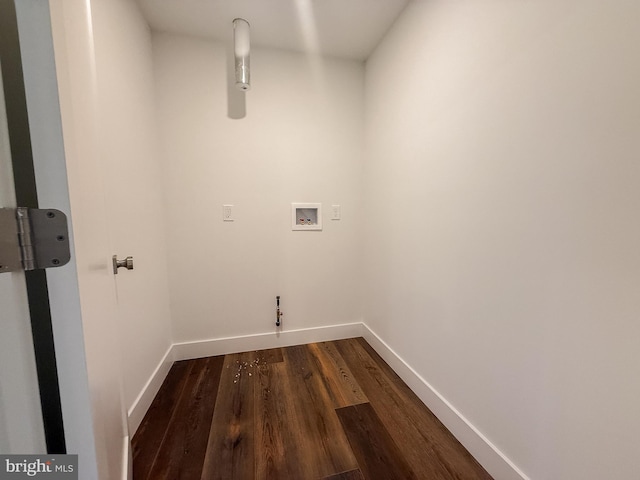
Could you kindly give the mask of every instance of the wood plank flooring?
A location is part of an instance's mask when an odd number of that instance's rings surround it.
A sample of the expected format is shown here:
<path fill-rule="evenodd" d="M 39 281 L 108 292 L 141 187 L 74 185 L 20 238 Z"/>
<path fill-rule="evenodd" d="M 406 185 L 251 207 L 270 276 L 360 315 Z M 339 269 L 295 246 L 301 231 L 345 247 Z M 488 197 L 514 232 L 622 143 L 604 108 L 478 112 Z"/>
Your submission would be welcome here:
<path fill-rule="evenodd" d="M 134 480 L 401 480 L 408 479 L 461 480 L 492 479 L 489 475 L 362 338 L 358 338 L 176 362 L 173 366 L 132 441 Z"/>

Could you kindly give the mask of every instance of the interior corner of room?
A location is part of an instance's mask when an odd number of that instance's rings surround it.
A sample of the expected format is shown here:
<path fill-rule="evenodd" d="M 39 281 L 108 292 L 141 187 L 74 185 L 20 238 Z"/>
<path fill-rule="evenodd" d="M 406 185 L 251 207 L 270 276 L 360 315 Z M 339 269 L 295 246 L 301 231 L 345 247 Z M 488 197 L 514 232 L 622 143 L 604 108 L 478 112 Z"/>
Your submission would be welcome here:
<path fill-rule="evenodd" d="M 260 36 L 269 34 L 268 13 L 239 12 L 225 21 L 228 37 L 212 38 L 202 17 L 186 31 L 187 15 L 177 9 L 165 13 L 150 0 L 49 0 L 79 301 L 100 480 L 119 478 L 112 466 L 127 464 L 128 449 L 98 439 L 133 436 L 174 361 L 362 336 L 495 479 L 633 479 L 640 469 L 640 375 L 640 249 L 640 142 L 640 4 L 629 1 L 572 0 L 524 2 L 419 0 L 389 2 L 392 18 L 375 43 L 355 52 L 322 54 L 259 43 Z M 233 18 L 245 16 L 251 32 L 251 89 L 231 92 Z M 302 26 L 315 0 L 279 1 Z M 135 258 L 135 269 L 112 275 L 111 255 Z M 58 341 L 72 341 L 63 318 L 53 316 Z M 297 32 L 301 46 L 312 50 L 321 37 Z M 50 272 L 54 310 L 64 289 Z M 321 205 L 323 209 L 298 215 L 292 204 Z M 367 26 L 364 18 L 352 21 L 350 35 Z M 326 0 L 339 15 L 341 2 Z M 62 391 L 63 407 L 74 400 Z"/>

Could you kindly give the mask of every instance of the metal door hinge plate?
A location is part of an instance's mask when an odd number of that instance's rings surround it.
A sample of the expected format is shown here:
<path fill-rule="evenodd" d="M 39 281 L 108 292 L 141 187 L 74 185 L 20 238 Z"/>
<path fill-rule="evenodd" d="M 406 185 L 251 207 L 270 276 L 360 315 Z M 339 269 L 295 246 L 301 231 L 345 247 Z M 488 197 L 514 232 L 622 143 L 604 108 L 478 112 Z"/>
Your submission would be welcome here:
<path fill-rule="evenodd" d="M 58 210 L 52 209 L 35 209 L 19 207 L 17 208 L 0 208 L 0 273 L 25 270 L 33 270 L 63 266 L 70 261 L 70 250 L 66 215 Z"/>

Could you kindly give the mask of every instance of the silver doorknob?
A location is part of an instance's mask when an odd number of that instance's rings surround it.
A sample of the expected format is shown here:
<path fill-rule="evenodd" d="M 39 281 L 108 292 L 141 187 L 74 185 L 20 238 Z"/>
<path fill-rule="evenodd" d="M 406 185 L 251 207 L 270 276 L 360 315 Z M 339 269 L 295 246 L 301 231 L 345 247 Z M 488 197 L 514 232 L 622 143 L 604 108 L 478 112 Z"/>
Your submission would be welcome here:
<path fill-rule="evenodd" d="M 122 260 L 117 260 L 117 255 L 113 255 L 112 259 L 113 263 L 113 270 L 114 274 L 118 274 L 118 269 L 121 268 L 125 268 L 128 270 L 133 270 L 134 266 L 133 265 L 133 257 L 129 256 Z"/>

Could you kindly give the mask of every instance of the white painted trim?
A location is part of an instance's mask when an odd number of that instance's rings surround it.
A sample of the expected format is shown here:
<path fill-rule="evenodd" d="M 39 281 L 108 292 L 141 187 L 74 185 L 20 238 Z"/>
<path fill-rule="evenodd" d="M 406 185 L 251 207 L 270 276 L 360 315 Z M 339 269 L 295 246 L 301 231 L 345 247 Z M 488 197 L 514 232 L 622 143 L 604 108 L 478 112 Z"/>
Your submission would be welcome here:
<path fill-rule="evenodd" d="M 377 335 L 367 325 L 363 324 L 363 336 L 370 345 L 390 366 L 422 401 L 467 449 L 473 456 L 494 478 L 502 480 L 531 480 L 515 465 L 472 424 L 450 403 Z"/>
<path fill-rule="evenodd" d="M 173 345 L 170 346 L 131 407 L 128 409 L 128 424 L 130 437 L 133 437 L 161 386 L 165 379 L 174 361 L 173 354 Z"/>
<path fill-rule="evenodd" d="M 121 477 L 122 480 L 133 480 L 133 469 L 132 452 L 130 436 L 128 435 L 124 437 L 123 450 L 123 459 Z"/>
<path fill-rule="evenodd" d="M 182 360 L 256 350 L 335 340 L 362 336 L 363 330 L 363 323 L 355 323 L 311 328 L 243 336 L 214 339 L 174 344 L 173 351 L 175 360 Z"/>

